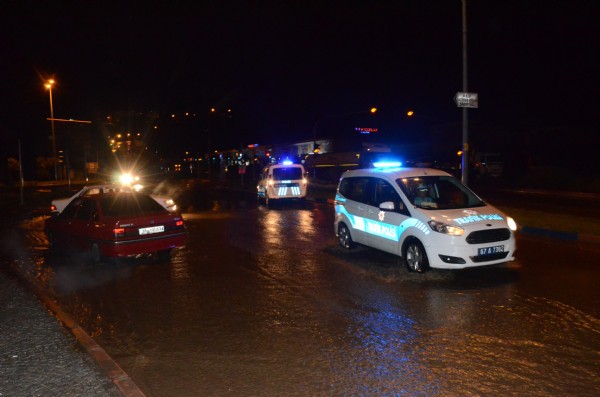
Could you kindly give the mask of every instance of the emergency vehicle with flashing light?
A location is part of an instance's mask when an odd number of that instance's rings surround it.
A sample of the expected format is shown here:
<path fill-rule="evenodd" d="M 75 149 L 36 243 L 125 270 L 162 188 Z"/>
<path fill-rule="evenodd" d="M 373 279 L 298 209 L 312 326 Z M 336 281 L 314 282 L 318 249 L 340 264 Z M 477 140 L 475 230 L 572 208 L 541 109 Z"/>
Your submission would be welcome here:
<path fill-rule="evenodd" d="M 518 227 L 512 218 L 485 202 L 453 176 L 440 170 L 425 168 L 404 168 L 399 164 L 375 164 L 375 168 L 346 171 L 341 176 L 336 193 L 334 230 L 341 247 L 351 249 L 356 243 L 388 252 L 403 257 L 410 272 L 425 272 L 430 268 L 457 269 L 504 263 L 513 260 L 516 247 L 514 233 Z"/>
<path fill-rule="evenodd" d="M 264 167 L 260 175 L 257 187 L 257 197 L 259 202 L 263 202 L 268 206 L 273 200 L 292 199 L 299 199 L 303 200 L 306 198 L 308 183 L 307 176 L 303 165 L 293 163 L 290 161 L 285 161 L 280 164 L 270 164 Z"/>

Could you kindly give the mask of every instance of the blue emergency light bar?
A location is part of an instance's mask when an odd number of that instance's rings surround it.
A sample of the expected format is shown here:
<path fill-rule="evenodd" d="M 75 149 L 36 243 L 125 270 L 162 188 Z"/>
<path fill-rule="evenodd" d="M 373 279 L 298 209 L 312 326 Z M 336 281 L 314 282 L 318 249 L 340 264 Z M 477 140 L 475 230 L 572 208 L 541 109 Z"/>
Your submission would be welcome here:
<path fill-rule="evenodd" d="M 379 168 L 402 167 L 402 163 L 398 161 L 379 161 L 381 162 L 377 162 L 373 163 L 374 167 Z"/>

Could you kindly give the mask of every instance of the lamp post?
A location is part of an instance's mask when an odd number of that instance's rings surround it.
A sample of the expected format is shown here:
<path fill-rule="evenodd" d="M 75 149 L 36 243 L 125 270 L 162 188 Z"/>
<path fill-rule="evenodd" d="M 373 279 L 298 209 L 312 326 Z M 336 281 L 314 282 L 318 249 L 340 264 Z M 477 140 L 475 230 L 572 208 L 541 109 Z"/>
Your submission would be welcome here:
<path fill-rule="evenodd" d="M 464 185 L 468 184 L 469 151 L 468 134 L 468 107 L 463 107 L 462 112 L 462 150 L 461 165 L 462 171 L 461 180 Z M 468 88 L 467 53 L 467 15 L 466 10 L 467 4 L 467 0 L 461 0 L 462 22 L 462 47 L 463 87 L 463 92 L 468 92 Z"/>
<path fill-rule="evenodd" d="M 52 94 L 52 88 L 55 82 L 53 79 L 49 79 L 45 84 L 45 88 L 48 89 L 49 93 L 50 107 L 51 122 L 52 142 L 53 157 L 54 171 L 55 180 L 58 180 L 57 162 L 56 149 L 56 141 L 54 121 L 53 105 Z"/>

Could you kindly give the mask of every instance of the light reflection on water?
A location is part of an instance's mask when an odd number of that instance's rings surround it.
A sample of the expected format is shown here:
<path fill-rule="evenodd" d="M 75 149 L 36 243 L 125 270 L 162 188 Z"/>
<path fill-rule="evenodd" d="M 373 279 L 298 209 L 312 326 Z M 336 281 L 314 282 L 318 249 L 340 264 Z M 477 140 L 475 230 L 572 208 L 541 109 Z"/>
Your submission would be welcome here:
<path fill-rule="evenodd" d="M 176 283 L 180 285 L 188 283 L 191 277 L 189 269 L 189 263 L 188 259 L 185 254 L 184 249 L 179 250 L 175 250 L 170 261 L 170 267 L 171 279 Z"/>

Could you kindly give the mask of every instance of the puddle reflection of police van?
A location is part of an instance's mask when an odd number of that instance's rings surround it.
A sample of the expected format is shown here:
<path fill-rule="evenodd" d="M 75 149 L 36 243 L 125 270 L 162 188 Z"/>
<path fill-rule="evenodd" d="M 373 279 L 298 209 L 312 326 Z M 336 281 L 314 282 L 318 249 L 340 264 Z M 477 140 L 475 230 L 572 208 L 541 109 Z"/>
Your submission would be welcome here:
<path fill-rule="evenodd" d="M 267 206 L 275 200 L 290 199 L 300 199 L 304 200 L 306 198 L 308 182 L 304 167 L 300 164 L 294 164 L 288 160 L 280 164 L 270 164 L 264 167 L 260 175 L 257 187 L 257 195 L 259 202 L 264 202 Z"/>
<path fill-rule="evenodd" d="M 348 249 L 356 243 L 382 250 L 403 257 L 410 271 L 423 272 L 430 268 L 456 269 L 497 264 L 513 260 L 516 247 L 514 233 L 517 227 L 514 220 L 485 202 L 453 176 L 440 170 L 423 168 L 403 168 L 397 164 L 375 164 L 376 168 L 347 171 L 341 175 L 335 199 L 335 233 L 341 246 Z"/>

